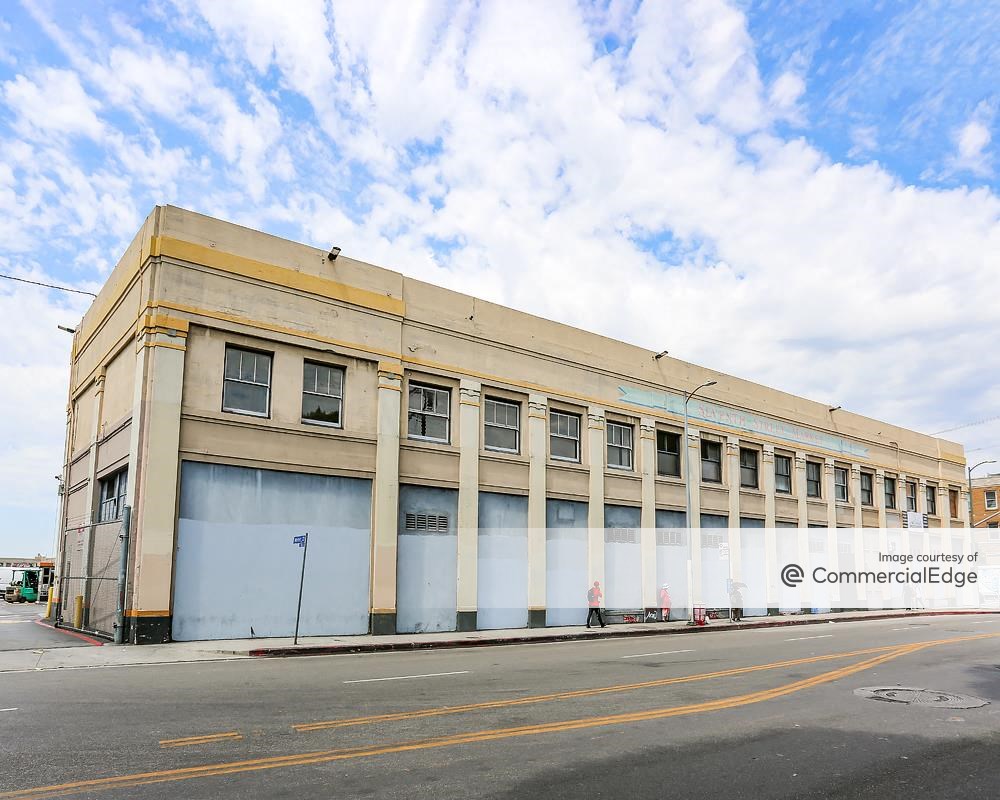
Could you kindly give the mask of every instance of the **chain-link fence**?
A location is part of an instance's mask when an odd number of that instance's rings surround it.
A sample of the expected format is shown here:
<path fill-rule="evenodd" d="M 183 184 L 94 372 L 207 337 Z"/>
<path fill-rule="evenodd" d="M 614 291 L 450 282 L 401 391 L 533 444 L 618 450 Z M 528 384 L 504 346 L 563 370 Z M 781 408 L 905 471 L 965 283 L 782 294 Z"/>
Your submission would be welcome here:
<path fill-rule="evenodd" d="M 59 625 L 114 638 L 119 592 L 119 573 L 124 527 L 124 521 L 120 519 L 111 522 L 80 524 L 67 528 L 64 534 L 62 572 L 59 582 L 57 620 Z"/>

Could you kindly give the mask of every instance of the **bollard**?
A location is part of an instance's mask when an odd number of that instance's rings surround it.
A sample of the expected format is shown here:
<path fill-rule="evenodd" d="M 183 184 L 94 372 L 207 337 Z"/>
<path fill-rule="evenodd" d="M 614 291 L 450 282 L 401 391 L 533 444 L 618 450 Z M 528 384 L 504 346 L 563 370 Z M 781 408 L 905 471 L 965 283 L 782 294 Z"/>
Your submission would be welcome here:
<path fill-rule="evenodd" d="M 83 625 L 83 614 L 84 610 L 83 605 L 84 599 L 83 595 L 77 595 L 74 599 L 74 610 L 73 623 L 75 628 L 82 629 Z"/>

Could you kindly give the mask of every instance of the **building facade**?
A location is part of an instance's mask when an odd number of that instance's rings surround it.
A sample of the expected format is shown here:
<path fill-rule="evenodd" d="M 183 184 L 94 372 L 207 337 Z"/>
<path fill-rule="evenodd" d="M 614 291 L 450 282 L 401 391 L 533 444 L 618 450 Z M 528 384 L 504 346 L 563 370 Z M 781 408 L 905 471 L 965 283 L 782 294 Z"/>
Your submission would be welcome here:
<path fill-rule="evenodd" d="M 993 558 L 1000 557 L 1000 474 L 992 474 L 971 479 L 971 502 L 972 526 L 975 530 L 974 540 L 979 548 Z"/>
<path fill-rule="evenodd" d="M 306 635 L 562 625 L 583 622 L 586 587 L 599 579 L 612 609 L 654 608 L 659 586 L 685 583 L 689 550 L 693 583 L 714 579 L 715 561 L 704 554 L 727 547 L 733 576 L 760 589 L 748 606 L 773 614 L 782 604 L 772 577 L 741 575 L 745 551 L 770 567 L 809 547 L 809 526 L 824 528 L 828 544 L 841 554 L 887 544 L 884 529 L 901 527 L 903 510 L 927 514 L 928 526 L 900 547 L 935 546 L 957 551 L 970 545 L 962 446 L 893 426 L 405 277 L 399 273 L 168 206 L 154 209 L 77 330 L 73 347 L 59 563 L 60 577 L 98 588 L 111 580 L 125 507 L 130 509 L 124 605 L 128 642 L 291 635 L 303 553 L 307 552 L 301 631 Z M 81 587 L 91 629 L 106 630 L 112 591 Z M 683 394 L 710 379 L 718 382 L 692 399 L 687 440 L 682 428 Z M 690 485 L 692 542 L 685 541 L 685 482 Z M 292 542 L 308 533 L 308 549 Z"/>

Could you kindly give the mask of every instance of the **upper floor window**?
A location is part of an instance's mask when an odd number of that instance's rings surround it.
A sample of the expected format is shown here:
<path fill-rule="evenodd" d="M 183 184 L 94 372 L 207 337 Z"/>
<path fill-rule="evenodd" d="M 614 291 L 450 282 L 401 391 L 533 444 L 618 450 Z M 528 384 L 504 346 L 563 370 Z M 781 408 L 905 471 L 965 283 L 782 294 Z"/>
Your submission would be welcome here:
<path fill-rule="evenodd" d="M 657 430 L 657 474 L 679 477 L 681 473 L 680 462 L 680 434 L 667 431 Z"/>
<path fill-rule="evenodd" d="M 837 501 L 847 502 L 849 498 L 848 483 L 848 468 L 836 467 L 834 469 L 835 497 Z"/>
<path fill-rule="evenodd" d="M 927 513 L 931 515 L 937 515 L 937 503 L 936 498 L 937 490 L 936 486 L 929 484 L 925 486 L 925 493 Z"/>
<path fill-rule="evenodd" d="M 813 498 L 822 498 L 821 483 L 822 466 L 820 463 L 808 461 L 806 464 L 806 474 L 807 496 Z"/>
<path fill-rule="evenodd" d="M 860 475 L 860 483 L 861 503 L 865 506 L 874 506 L 873 493 L 873 474 L 862 472 Z"/>
<path fill-rule="evenodd" d="M 721 483 L 722 478 L 721 461 L 722 457 L 721 452 L 721 443 L 707 440 L 701 440 L 701 460 L 702 466 L 701 475 L 702 481 L 708 482 Z"/>
<path fill-rule="evenodd" d="M 959 513 L 958 509 L 959 503 L 959 492 L 954 489 L 949 489 L 949 502 L 951 518 L 959 518 Z"/>
<path fill-rule="evenodd" d="M 579 415 L 553 411 L 550 415 L 550 451 L 552 459 L 579 462 L 581 454 L 580 445 L 580 433 L 581 419 Z"/>
<path fill-rule="evenodd" d="M 885 507 L 890 510 L 896 508 L 896 496 L 897 486 L 895 478 L 885 477 L 884 482 L 884 489 Z"/>
<path fill-rule="evenodd" d="M 775 492 L 790 494 L 792 491 L 792 457 L 776 454 L 775 457 Z"/>
<path fill-rule="evenodd" d="M 740 487 L 757 489 L 759 485 L 758 464 L 758 450 L 747 448 L 741 448 L 739 453 L 740 459 Z"/>
<path fill-rule="evenodd" d="M 985 508 L 988 510 L 994 510 L 998 508 L 997 495 L 997 490 L 987 490 L 985 493 Z"/>
<path fill-rule="evenodd" d="M 626 469 L 632 469 L 633 461 L 633 429 L 631 425 L 610 421 L 606 423 L 607 435 L 608 466 L 613 468 Z"/>
<path fill-rule="evenodd" d="M 344 373 L 343 368 L 305 361 L 303 371 L 302 421 L 337 427 L 342 427 L 342 412 Z"/>
<path fill-rule="evenodd" d="M 230 346 L 226 348 L 225 359 L 223 397 L 223 411 L 267 417 L 269 412 L 272 355 Z"/>
<path fill-rule="evenodd" d="M 409 386 L 408 403 L 408 434 L 409 438 L 445 443 L 449 443 L 450 425 L 450 390 L 411 382 Z"/>
<path fill-rule="evenodd" d="M 485 401 L 484 414 L 484 445 L 486 449 L 512 453 L 519 453 L 519 416 L 520 406 L 516 403 L 487 397 Z"/>
<path fill-rule="evenodd" d="M 916 482 L 908 481 L 906 483 L 906 499 L 907 511 L 915 512 L 917 509 L 917 486 Z"/>
<path fill-rule="evenodd" d="M 99 500 L 97 522 L 102 523 L 114 521 L 122 517 L 124 508 L 127 488 L 128 469 L 126 468 L 99 480 Z"/>

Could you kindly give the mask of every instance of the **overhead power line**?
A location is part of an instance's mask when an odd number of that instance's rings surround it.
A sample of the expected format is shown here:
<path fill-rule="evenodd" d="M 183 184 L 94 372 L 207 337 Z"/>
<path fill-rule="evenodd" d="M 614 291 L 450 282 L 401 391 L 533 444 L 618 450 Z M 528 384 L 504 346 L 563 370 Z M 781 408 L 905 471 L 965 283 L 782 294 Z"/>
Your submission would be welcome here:
<path fill-rule="evenodd" d="M 1000 415 L 977 421 L 965 424 L 936 432 L 930 435 L 937 435 L 963 429 L 966 428 L 980 425 L 1000 420 Z"/>
<path fill-rule="evenodd" d="M 96 294 L 92 292 L 65 287 L 46 283 L 18 277 L 4 274 L 0 274 L 0 278 L 8 279 L 47 288 L 86 295 L 96 298 Z"/>

